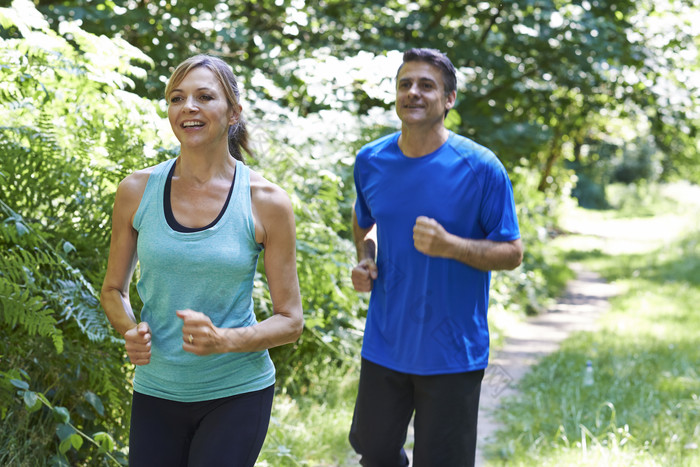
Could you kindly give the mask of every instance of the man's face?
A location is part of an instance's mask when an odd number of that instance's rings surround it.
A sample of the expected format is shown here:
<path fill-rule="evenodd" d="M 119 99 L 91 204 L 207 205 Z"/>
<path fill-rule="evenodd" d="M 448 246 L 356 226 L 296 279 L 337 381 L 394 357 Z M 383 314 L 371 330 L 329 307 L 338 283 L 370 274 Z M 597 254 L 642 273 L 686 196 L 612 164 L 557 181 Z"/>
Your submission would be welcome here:
<path fill-rule="evenodd" d="M 445 96 L 443 79 L 440 69 L 429 63 L 421 61 L 411 61 L 404 63 L 397 78 L 396 113 L 404 125 L 426 125 L 431 126 L 442 122 L 446 111 L 454 105 L 456 95 L 455 91 Z"/>

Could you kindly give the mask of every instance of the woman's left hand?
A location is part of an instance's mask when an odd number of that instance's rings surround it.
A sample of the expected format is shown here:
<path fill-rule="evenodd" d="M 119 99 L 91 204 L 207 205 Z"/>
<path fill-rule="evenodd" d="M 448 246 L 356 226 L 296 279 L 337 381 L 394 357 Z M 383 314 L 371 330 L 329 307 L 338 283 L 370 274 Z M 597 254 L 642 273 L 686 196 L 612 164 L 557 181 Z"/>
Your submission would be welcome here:
<path fill-rule="evenodd" d="M 217 353 L 221 353 L 222 334 L 218 328 L 214 326 L 209 317 L 203 313 L 189 309 L 185 310 L 176 310 L 177 316 L 183 320 L 183 326 L 182 330 L 183 336 L 183 350 L 201 356 Z"/>

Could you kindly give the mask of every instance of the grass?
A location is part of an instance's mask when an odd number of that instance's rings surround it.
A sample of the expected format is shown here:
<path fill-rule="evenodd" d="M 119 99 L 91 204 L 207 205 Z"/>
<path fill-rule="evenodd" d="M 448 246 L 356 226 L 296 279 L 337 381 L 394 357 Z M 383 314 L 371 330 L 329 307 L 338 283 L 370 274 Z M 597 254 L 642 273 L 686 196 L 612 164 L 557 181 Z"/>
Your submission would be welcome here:
<path fill-rule="evenodd" d="M 520 383 L 520 394 L 505 401 L 498 413 L 503 428 L 487 451 L 489 465 L 527 466 L 597 466 L 601 465 L 676 466 L 700 465 L 700 322 L 700 246 L 698 206 L 683 206 L 664 197 L 645 198 L 645 209 L 635 210 L 628 199 L 625 213 L 639 212 L 648 219 L 649 212 L 656 212 L 662 220 L 655 248 L 650 248 L 651 242 L 629 248 L 618 248 L 628 234 L 649 235 L 650 231 L 630 232 L 615 237 L 615 232 L 601 230 L 561 242 L 571 258 L 600 273 L 608 280 L 621 286 L 624 293 L 613 299 L 611 310 L 601 318 L 599 331 L 574 334 L 563 343 L 559 351 L 543 359 Z M 608 212 L 581 212 L 574 213 L 579 222 L 582 218 L 604 227 L 609 220 L 628 220 L 635 229 L 640 218 L 633 219 Z M 593 387 L 582 387 L 581 382 L 586 360 L 592 360 L 597 381 Z M 671 213 L 680 217 L 689 231 L 664 229 Z"/>
<path fill-rule="evenodd" d="M 285 394 L 278 394 L 275 398 L 270 426 L 263 449 L 256 465 L 257 467 L 330 466 L 358 465 L 358 461 L 348 441 L 348 435 L 353 413 L 359 367 L 358 361 L 358 367 L 328 368 L 319 377 L 318 383 L 312 386 L 304 396 L 292 398 Z"/>

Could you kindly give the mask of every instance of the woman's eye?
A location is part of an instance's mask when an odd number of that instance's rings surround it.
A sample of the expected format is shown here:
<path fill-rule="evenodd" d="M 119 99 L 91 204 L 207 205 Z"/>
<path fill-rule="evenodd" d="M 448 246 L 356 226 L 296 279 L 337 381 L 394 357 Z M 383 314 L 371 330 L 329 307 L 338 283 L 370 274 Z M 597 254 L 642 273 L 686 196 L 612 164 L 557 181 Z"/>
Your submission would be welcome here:
<path fill-rule="evenodd" d="M 207 101 L 212 100 L 213 98 L 212 96 L 206 95 L 202 95 L 201 97 L 200 95 L 200 99 Z"/>
<path fill-rule="evenodd" d="M 171 103 L 176 103 L 180 101 L 181 101 L 182 98 L 178 96 L 174 97 L 173 96 L 170 100 Z"/>

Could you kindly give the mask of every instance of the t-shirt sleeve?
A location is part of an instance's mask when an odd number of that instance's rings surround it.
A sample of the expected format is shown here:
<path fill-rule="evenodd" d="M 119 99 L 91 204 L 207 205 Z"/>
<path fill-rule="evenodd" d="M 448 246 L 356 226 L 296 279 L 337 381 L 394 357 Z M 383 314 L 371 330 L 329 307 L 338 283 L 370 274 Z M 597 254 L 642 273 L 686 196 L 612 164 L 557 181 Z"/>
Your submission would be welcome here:
<path fill-rule="evenodd" d="M 363 189 L 362 159 L 359 153 L 354 168 L 354 177 L 356 193 L 357 196 L 355 204 L 355 211 L 359 227 L 365 229 L 370 227 L 375 224 L 375 220 L 372 215 L 371 210 L 367 202 Z"/>
<path fill-rule="evenodd" d="M 520 234 L 512 186 L 510 179 L 499 160 L 487 166 L 484 182 L 480 220 L 482 228 L 486 234 L 486 238 L 493 241 L 511 241 L 520 238 Z"/>

